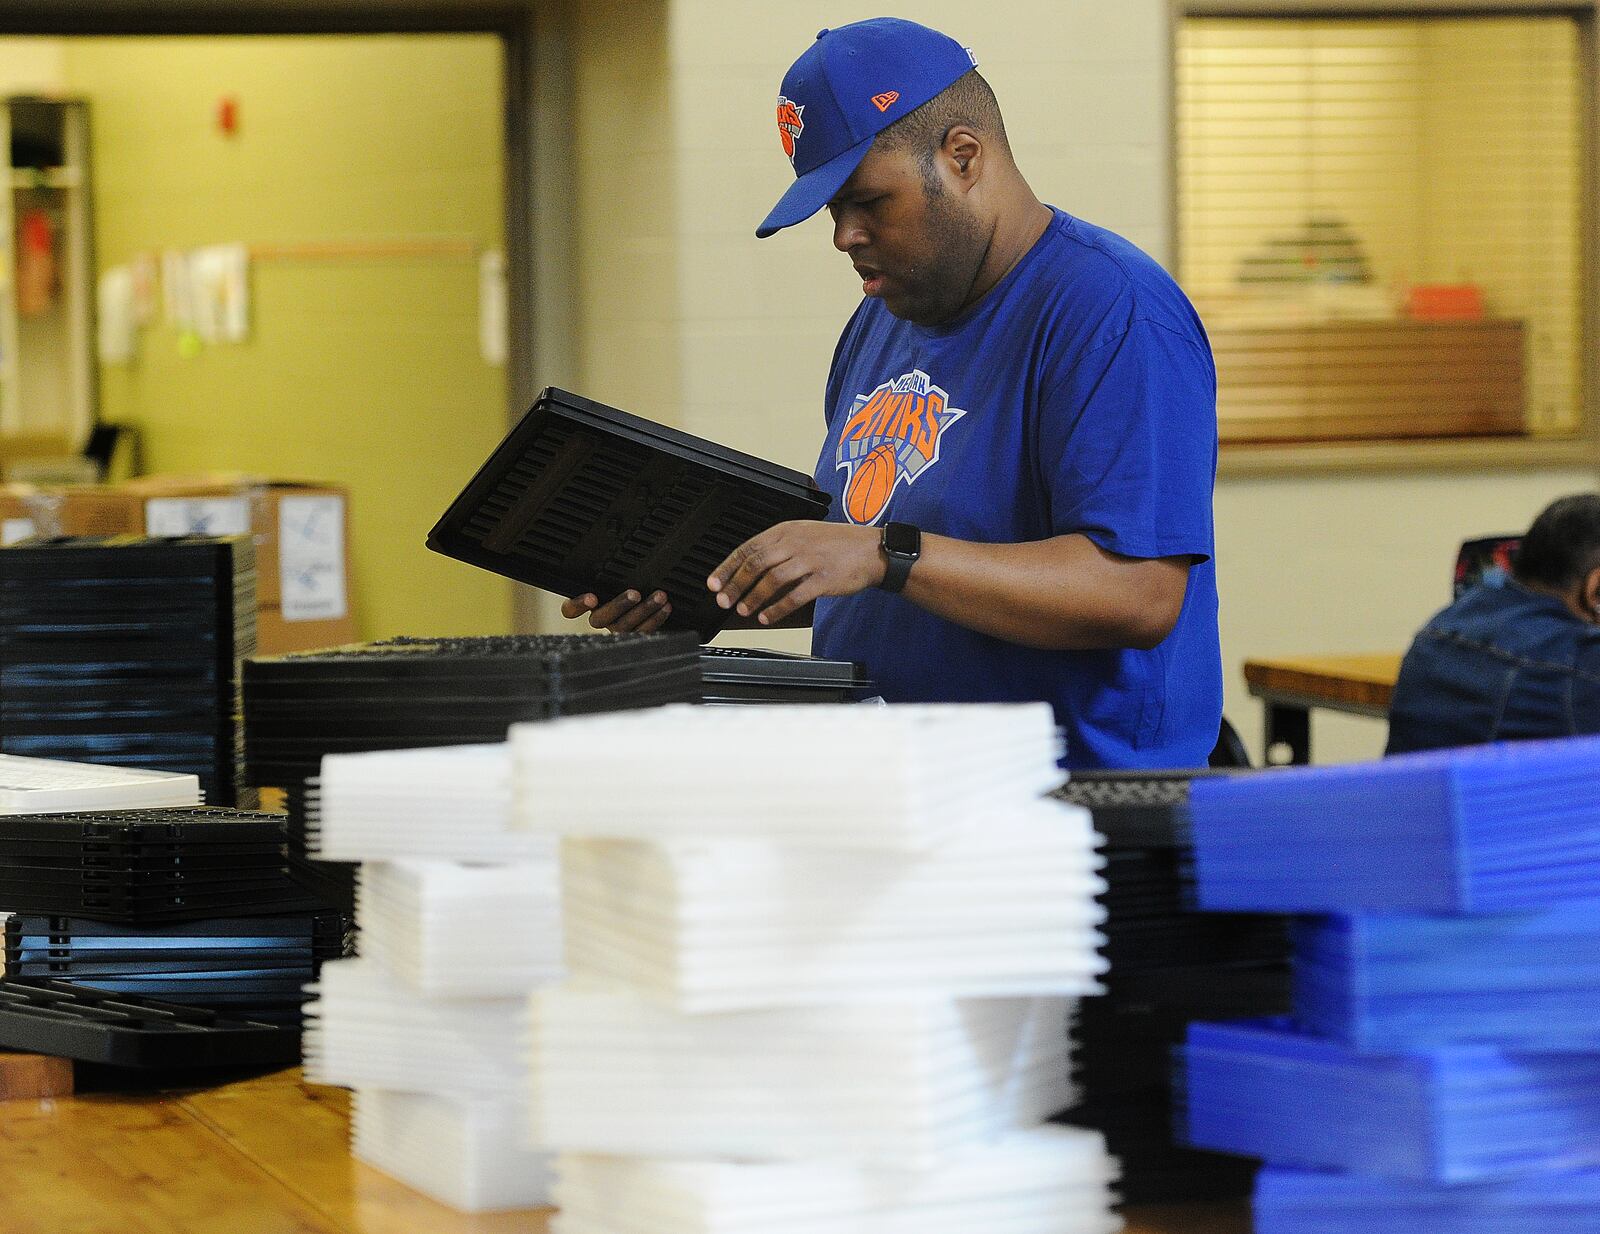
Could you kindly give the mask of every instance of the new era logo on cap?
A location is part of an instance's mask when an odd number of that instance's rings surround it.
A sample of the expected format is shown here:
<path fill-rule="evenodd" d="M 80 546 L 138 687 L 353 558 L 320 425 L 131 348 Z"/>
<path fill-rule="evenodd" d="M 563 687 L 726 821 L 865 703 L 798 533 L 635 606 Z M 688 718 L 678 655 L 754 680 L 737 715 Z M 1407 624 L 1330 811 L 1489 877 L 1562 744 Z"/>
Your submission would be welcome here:
<path fill-rule="evenodd" d="M 886 112 L 900 96 L 899 91 L 889 91 L 873 96 L 872 101 L 880 112 Z"/>

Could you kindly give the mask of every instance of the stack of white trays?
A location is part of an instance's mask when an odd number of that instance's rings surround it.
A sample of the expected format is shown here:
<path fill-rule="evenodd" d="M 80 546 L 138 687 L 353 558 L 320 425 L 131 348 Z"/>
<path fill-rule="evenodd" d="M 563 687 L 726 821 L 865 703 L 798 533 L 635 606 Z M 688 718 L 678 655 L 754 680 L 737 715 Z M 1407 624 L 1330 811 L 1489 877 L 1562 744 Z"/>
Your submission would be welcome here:
<path fill-rule="evenodd" d="M 1040 797 L 1059 782 L 1059 738 L 1045 706 L 775 707 L 744 711 L 675 708 L 512 727 L 513 819 L 532 833 L 560 839 L 569 980 L 534 994 L 530 1086 L 533 1140 L 559 1150 L 557 1234 L 868 1234 L 983 1230 L 987 1234 L 1104 1234 L 1121 1226 L 1110 1210 L 1116 1168 L 1097 1133 L 1040 1126 L 1073 1101 L 1067 1031 L 1077 998 L 1100 990 L 1100 860 L 1086 811 Z"/>
<path fill-rule="evenodd" d="M 509 761 L 505 745 L 483 745 L 325 757 L 311 821 L 314 851 L 327 860 L 359 861 L 357 916 L 360 958 L 325 965 L 306 1010 L 305 1065 L 308 1080 L 353 1088 L 352 1151 L 356 1157 L 451 1206 L 469 1212 L 536 1207 L 549 1201 L 550 1155 L 526 1144 L 526 1009 L 529 992 L 558 979 L 564 971 L 556 844 L 510 828 Z"/>

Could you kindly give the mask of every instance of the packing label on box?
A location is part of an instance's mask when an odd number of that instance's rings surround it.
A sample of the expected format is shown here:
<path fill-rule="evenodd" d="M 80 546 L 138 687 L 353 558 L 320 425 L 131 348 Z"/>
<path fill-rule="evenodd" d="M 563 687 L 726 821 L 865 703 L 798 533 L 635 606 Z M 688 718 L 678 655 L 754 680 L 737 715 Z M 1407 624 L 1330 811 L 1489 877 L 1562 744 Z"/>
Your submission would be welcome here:
<path fill-rule="evenodd" d="M 0 521 L 0 546 L 9 545 L 28 538 L 35 534 L 35 524 L 31 518 L 7 518 Z"/>
<path fill-rule="evenodd" d="M 337 495 L 285 495 L 279 499 L 279 562 L 282 618 L 287 621 L 338 620 L 347 614 L 344 550 L 344 497 Z"/>
<path fill-rule="evenodd" d="M 151 498 L 145 502 L 146 533 L 151 536 L 212 535 L 219 536 L 250 534 L 251 530 L 251 506 L 248 496 L 232 496 Z"/>

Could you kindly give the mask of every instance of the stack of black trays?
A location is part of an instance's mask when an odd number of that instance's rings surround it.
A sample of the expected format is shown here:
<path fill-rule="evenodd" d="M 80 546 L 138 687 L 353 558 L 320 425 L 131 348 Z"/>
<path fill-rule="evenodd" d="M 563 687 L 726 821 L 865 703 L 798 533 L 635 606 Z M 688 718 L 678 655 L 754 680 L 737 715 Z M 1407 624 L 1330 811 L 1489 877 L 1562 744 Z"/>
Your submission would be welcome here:
<path fill-rule="evenodd" d="M 706 646 L 701 649 L 701 663 L 704 686 L 703 701 L 708 704 L 730 705 L 849 702 L 873 688 L 858 663 L 823 659 L 764 649 Z"/>
<path fill-rule="evenodd" d="M 253 546 L 246 538 L 189 537 L 164 539 L 123 536 L 26 541 L 0 550 L 0 747 L 5 753 L 197 774 L 209 804 L 233 805 L 238 774 L 237 679 L 239 660 L 255 651 L 255 574 Z"/>
<path fill-rule="evenodd" d="M 248 661 L 243 670 L 243 703 L 246 779 L 252 786 L 281 788 L 287 796 L 289 860 L 296 875 L 348 912 L 353 904 L 354 866 L 307 859 L 305 781 L 320 774 L 321 759 L 329 754 L 501 742 L 513 723 L 700 700 L 700 648 L 692 634 L 658 634 L 612 636 L 513 636 L 435 639 L 404 638 Z"/>
<path fill-rule="evenodd" d="M 201 806 L 0 816 L 0 907 L 10 914 L 5 926 L 5 985 L 0 987 L 0 1047 L 36 1048 L 91 1062 L 109 1061 L 74 1036 L 61 1049 L 3 1035 L 8 1016 L 38 1019 L 60 1004 L 82 1029 L 98 1014 L 99 999 L 155 997 L 183 1005 L 183 1011 L 162 1010 L 155 1020 L 197 1044 L 198 1057 L 183 1064 L 202 1065 L 211 1047 L 201 1040 L 216 1012 L 254 1022 L 239 1041 L 258 1040 L 267 1029 L 295 1036 L 305 984 L 315 979 L 320 962 L 345 952 L 346 919 L 295 879 L 287 865 L 282 817 Z M 119 1041 L 152 1041 L 144 1031 L 124 1023 Z M 60 992 L 78 986 L 98 992 L 75 1004 Z M 50 997 L 28 992 L 36 980 L 55 983 Z M 213 1031 L 236 1035 L 239 1026 L 221 1025 Z M 124 1007 L 116 1015 L 142 1016 Z"/>
<path fill-rule="evenodd" d="M 8 978 L 0 982 L 0 1048 L 64 1057 L 87 1063 L 123 1067 L 181 1069 L 287 1066 L 299 1060 L 299 1034 L 276 1024 L 226 1016 L 202 1008 L 188 1007 L 39 978 Z"/>
<path fill-rule="evenodd" d="M 78 916 L 102 922 L 141 925 L 159 922 L 193 922 L 221 916 L 268 914 L 313 908 L 286 868 L 282 817 L 203 807 L 0 816 L 0 905 L 9 913 Z"/>
<path fill-rule="evenodd" d="M 117 925 L 80 917 L 13 914 L 5 925 L 5 972 L 9 977 L 40 978 L 116 993 L 163 1000 L 266 1023 L 299 1025 L 304 985 L 315 980 L 321 961 L 340 957 L 345 951 L 346 920 L 337 911 L 312 914 L 219 918 L 173 924 Z"/>
<path fill-rule="evenodd" d="M 824 518 L 831 499 L 806 475 L 554 388 L 547 388 L 459 495 L 427 537 L 427 546 L 437 552 L 564 596 L 595 593 L 605 602 L 631 588 L 643 595 L 664 590 L 673 606 L 666 628 L 692 630 L 709 640 L 733 614 L 719 607 L 705 585 L 710 572 L 743 542 L 783 521 Z"/>
<path fill-rule="evenodd" d="M 1196 773 L 1078 773 L 1056 796 L 1089 808 L 1106 843 L 1106 953 L 1111 964 L 1105 996 L 1080 1001 L 1074 1054 L 1081 1101 L 1062 1121 L 1103 1130 L 1111 1152 L 1122 1160 L 1122 1198 L 1132 1204 L 1240 1197 L 1249 1193 L 1255 1163 L 1175 1146 L 1172 1053 L 1190 1020 L 1224 1020 L 1285 1013 L 1289 1003 L 1287 920 L 1276 916 L 1195 913 L 1187 873 L 1192 859 L 1183 816 L 1190 781 Z"/>

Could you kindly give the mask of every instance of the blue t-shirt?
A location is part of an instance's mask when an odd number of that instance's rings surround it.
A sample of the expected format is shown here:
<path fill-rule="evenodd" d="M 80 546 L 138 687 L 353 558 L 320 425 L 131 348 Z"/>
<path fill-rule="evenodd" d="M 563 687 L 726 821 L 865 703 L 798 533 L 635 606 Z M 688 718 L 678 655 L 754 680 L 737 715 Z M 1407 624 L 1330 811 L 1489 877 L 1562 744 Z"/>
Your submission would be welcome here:
<path fill-rule="evenodd" d="M 1203 766 L 1218 737 L 1222 692 L 1213 547 L 1212 499 L 1217 453 L 1214 365 L 1201 322 L 1181 290 L 1153 260 L 1122 238 L 1058 211 L 1040 240 L 980 302 L 953 322 L 926 328 L 895 318 L 877 299 L 864 299 L 840 338 L 826 388 L 828 429 L 815 479 L 835 500 L 829 519 L 869 525 L 907 521 L 924 531 L 980 543 L 1018 543 L 1081 532 L 1109 552 L 1136 558 L 1195 556 L 1180 617 L 1170 636 L 1153 650 L 1042 651 L 1007 642 L 946 621 L 898 596 L 877 590 L 817 602 L 814 653 L 861 662 L 887 701 L 1050 701 L 1067 735 L 1070 768 Z"/>

